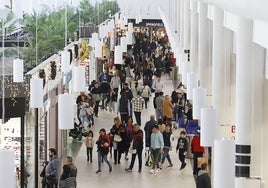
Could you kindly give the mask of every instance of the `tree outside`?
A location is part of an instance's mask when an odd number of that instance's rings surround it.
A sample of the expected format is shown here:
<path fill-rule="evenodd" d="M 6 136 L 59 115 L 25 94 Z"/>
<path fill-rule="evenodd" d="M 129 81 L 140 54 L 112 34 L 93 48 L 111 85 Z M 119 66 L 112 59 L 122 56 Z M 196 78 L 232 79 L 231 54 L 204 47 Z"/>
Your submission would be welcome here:
<path fill-rule="evenodd" d="M 22 52 L 22 57 L 25 63 L 26 69 L 33 68 L 37 64 L 39 64 L 46 59 L 52 55 L 60 51 L 64 48 L 65 44 L 65 7 L 58 10 L 51 10 L 47 7 L 44 7 L 42 11 L 38 15 L 35 11 L 33 14 L 28 14 L 24 15 L 23 22 L 26 39 L 25 46 Z M 73 7 L 67 7 L 67 25 L 68 39 L 75 41 L 75 35 L 78 30 L 78 26 L 85 26 L 90 24 L 94 25 L 94 27 L 109 18 L 109 16 L 114 14 L 120 9 L 116 1 L 108 1 L 106 0 L 101 3 L 96 3 L 94 7 L 88 0 L 82 0 L 78 9 L 78 10 Z M 37 63 L 36 60 L 36 44 L 38 50 Z M 37 36 L 36 33 L 36 28 L 37 30 Z"/>

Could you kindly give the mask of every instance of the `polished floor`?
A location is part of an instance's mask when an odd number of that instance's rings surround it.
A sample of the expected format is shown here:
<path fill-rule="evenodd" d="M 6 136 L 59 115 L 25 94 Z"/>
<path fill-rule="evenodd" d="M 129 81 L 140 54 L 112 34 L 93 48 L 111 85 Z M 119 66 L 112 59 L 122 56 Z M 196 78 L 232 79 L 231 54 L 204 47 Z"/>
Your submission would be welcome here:
<path fill-rule="evenodd" d="M 73 155 L 75 160 L 74 162 L 78 169 L 78 175 L 77 180 L 78 184 L 78 188 L 85 188 L 89 187 L 96 188 L 145 188 L 164 188 L 162 187 L 171 188 L 175 187 L 190 188 L 195 188 L 195 182 L 192 173 L 192 167 L 189 159 L 186 160 L 187 164 L 186 168 L 182 170 L 179 170 L 180 163 L 174 148 L 171 152 L 171 155 L 174 167 L 165 167 L 168 165 L 167 160 L 162 171 L 156 174 L 150 174 L 150 168 L 145 166 L 145 151 L 143 155 L 143 168 L 141 173 L 138 173 L 138 163 L 137 158 L 132 172 L 126 172 L 125 169 L 130 165 L 130 159 L 126 160 L 122 156 L 121 164 L 117 165 L 113 164 L 113 158 L 108 157 L 113 167 L 113 171 L 109 173 L 107 164 L 103 163 L 102 168 L 102 172 L 98 174 L 94 173 L 97 169 L 97 157 L 96 146 L 93 151 L 93 163 L 87 162 L 86 157 L 86 148 L 83 140 L 82 142 L 75 142 L 70 139 L 69 144 L 71 148 L 70 155 Z M 98 139 L 98 132 L 100 128 L 104 128 L 109 131 L 113 124 L 113 119 L 116 115 L 115 112 L 104 111 L 100 111 L 99 117 L 95 119 L 95 125 L 92 129 L 94 133 L 94 139 Z M 149 116 L 154 113 L 151 97 L 148 109 L 144 109 L 142 113 L 142 124 L 141 128 L 143 129 L 145 122 L 149 120 Z M 164 93 L 170 95 L 173 89 L 173 81 L 167 76 L 163 76 L 162 80 L 165 86 Z M 178 129 L 174 131 L 175 140 L 173 144 L 176 148 L 178 134 L 179 135 L 179 131 Z"/>

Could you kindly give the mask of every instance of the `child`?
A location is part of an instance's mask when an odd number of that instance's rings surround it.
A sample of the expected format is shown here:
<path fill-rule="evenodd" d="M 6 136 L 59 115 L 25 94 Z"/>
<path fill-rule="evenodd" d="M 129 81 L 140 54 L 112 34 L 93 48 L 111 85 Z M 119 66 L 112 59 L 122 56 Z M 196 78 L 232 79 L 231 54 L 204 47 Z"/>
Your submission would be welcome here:
<path fill-rule="evenodd" d="M 87 161 L 89 161 L 89 154 L 90 156 L 90 161 L 92 164 L 92 152 L 94 144 L 95 143 L 93 139 L 93 133 L 91 130 L 87 133 L 89 134 L 87 135 L 85 143 L 87 148 Z"/>
<path fill-rule="evenodd" d="M 185 160 L 185 156 L 187 151 L 187 147 L 188 139 L 186 137 L 186 133 L 185 131 L 181 131 L 180 134 L 180 136 L 178 140 L 176 148 L 176 153 L 179 149 L 179 159 L 181 163 L 181 165 L 180 170 L 184 169 L 186 165 Z"/>

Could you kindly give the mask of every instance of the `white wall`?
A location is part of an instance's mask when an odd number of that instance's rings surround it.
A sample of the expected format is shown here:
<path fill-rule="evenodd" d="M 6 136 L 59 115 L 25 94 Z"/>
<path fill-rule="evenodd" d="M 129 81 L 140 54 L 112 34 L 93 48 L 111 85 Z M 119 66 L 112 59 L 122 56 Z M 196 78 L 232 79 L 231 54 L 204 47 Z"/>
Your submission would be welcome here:
<path fill-rule="evenodd" d="M 158 9 L 158 7 L 160 7 L 165 11 L 169 9 L 169 3 L 171 3 L 171 0 L 164 0 L 166 1 L 160 0 L 117 0 L 121 10 L 122 11 L 127 14 L 129 18 L 135 18 L 135 15 L 139 15 L 141 13 L 142 18 L 147 19 L 161 19 L 160 16 Z"/>
<path fill-rule="evenodd" d="M 227 98 L 223 101 L 227 103 L 227 108 L 225 113 L 221 114 L 223 120 L 225 119 L 224 124 L 235 124 L 236 94 L 236 41 L 238 26 L 238 20 L 240 17 L 244 18 L 248 18 L 254 21 L 252 45 L 252 58 L 251 63 L 254 65 L 252 69 L 253 72 L 251 80 L 253 85 L 253 96 L 251 101 L 249 101 L 248 107 L 252 109 L 252 123 L 251 121 L 252 128 L 249 137 L 251 137 L 251 177 L 260 177 L 262 184 L 260 185 L 258 180 L 254 179 L 244 179 L 241 181 L 237 181 L 237 188 L 241 188 L 241 185 L 246 185 L 251 188 L 268 188 L 268 172 L 266 169 L 268 165 L 268 151 L 267 147 L 268 139 L 268 100 L 266 96 L 268 96 L 268 80 L 264 78 L 268 71 L 266 61 L 268 64 L 268 56 L 266 53 L 266 48 L 268 48 L 268 10 L 267 12 L 268 1 L 262 0 L 251 1 L 249 0 L 236 0 L 232 1 L 220 0 L 200 0 L 197 2 L 207 2 L 217 6 L 224 10 L 224 19 L 223 26 L 225 27 L 224 36 L 224 50 L 223 48 L 225 68 L 222 74 L 226 76 L 225 86 L 222 90 Z M 208 19 L 213 20 L 213 16 L 214 8 L 209 5 L 208 12 Z M 166 18 L 170 18 L 168 21 L 169 24 L 175 21 L 168 16 L 174 14 L 169 12 L 163 11 Z M 184 41 L 184 35 L 179 37 L 182 37 L 181 42 Z M 176 44 L 171 46 L 180 47 Z M 173 29 L 173 27 L 169 25 L 169 28 Z M 175 11 L 173 8 L 169 11 Z M 180 34 L 183 31 L 179 31 Z M 222 130 L 223 132 L 227 130 Z"/>

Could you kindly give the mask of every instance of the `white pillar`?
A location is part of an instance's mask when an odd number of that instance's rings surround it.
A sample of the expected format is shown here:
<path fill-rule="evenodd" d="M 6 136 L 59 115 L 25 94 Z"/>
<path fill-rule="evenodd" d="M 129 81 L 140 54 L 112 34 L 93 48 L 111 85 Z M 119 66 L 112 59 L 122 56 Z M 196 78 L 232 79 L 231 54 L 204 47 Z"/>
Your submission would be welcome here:
<path fill-rule="evenodd" d="M 234 166 L 235 160 L 235 144 L 233 140 L 215 140 L 214 143 L 214 161 L 215 166 L 214 177 L 214 187 L 217 188 L 235 188 L 235 164 Z"/>
<path fill-rule="evenodd" d="M 240 18 L 239 21 L 237 36 L 237 51 L 236 74 L 236 120 L 237 128 L 236 130 L 238 134 L 236 136 L 236 144 L 243 144 L 250 145 L 251 138 L 247 135 L 250 135 L 251 117 L 251 108 L 247 108 L 249 104 L 252 99 L 252 87 L 251 80 L 252 70 L 251 68 L 252 64 L 251 60 L 252 40 L 252 30 L 253 25 L 252 21 Z"/>
<path fill-rule="evenodd" d="M 177 28 L 176 27 L 176 18 L 177 20 L 176 13 L 176 4 L 177 0 L 173 0 L 172 5 L 172 25 L 175 27 L 173 29 Z M 173 31 L 174 33 L 174 30 Z"/>
<path fill-rule="evenodd" d="M 207 14 L 207 4 L 202 2 L 200 2 L 199 22 L 199 32 L 198 51 L 198 57 L 199 67 L 198 65 L 199 71 L 199 78 L 201 86 L 201 87 L 208 88 L 207 82 L 209 81 L 207 75 L 208 77 L 209 59 L 209 34 Z"/>
<path fill-rule="evenodd" d="M 253 25 L 253 21 L 242 18 L 238 18 L 238 25 L 236 45 L 237 58 L 236 59 L 236 158 L 237 156 L 236 165 L 236 169 L 238 169 L 236 173 L 237 177 L 249 177 L 250 174 L 249 169 L 250 161 L 246 164 L 240 164 L 241 160 L 247 157 L 251 152 L 251 132 L 252 114 L 253 112 L 251 107 L 253 96 L 253 85 L 252 78 L 253 72 L 251 67 L 253 66 L 252 57 L 252 41 Z"/>
<path fill-rule="evenodd" d="M 197 2 L 195 0 L 191 0 L 192 9 L 191 10 L 191 30 L 190 37 L 191 35 L 190 44 L 190 61 L 192 62 L 192 66 L 191 71 L 195 72 L 196 74 L 198 71 L 198 36 L 198 21 L 197 6 Z"/>
<path fill-rule="evenodd" d="M 176 28 L 175 28 L 177 32 L 177 37 L 178 35 L 180 32 L 179 33 L 180 27 L 180 1 L 178 0 L 179 1 L 175 1 L 177 2 L 176 7 L 176 19 L 177 17 L 176 24 Z"/>
<path fill-rule="evenodd" d="M 183 49 L 188 50 L 190 49 L 190 0 L 186 0 L 182 1 L 184 2 L 183 13 L 184 11 L 184 20 L 183 18 L 184 22 L 183 41 Z"/>
<path fill-rule="evenodd" d="M 226 105 L 225 100 L 226 95 L 225 97 L 223 90 L 225 77 L 224 70 L 225 65 L 224 64 L 224 55 L 223 51 L 224 47 L 224 34 L 223 21 L 224 15 L 223 10 L 220 9 L 216 7 L 214 7 L 214 11 L 213 32 L 213 40 L 212 61 L 212 104 L 219 114 L 218 119 L 219 124 L 223 124 L 225 118 L 227 117 L 223 115 L 226 113 L 224 113 L 226 109 L 223 107 Z"/>
<path fill-rule="evenodd" d="M 172 8 L 173 0 L 171 0 L 171 3 L 169 0 L 169 7 L 168 18 L 170 19 L 167 19 L 171 22 L 169 23 L 172 23 Z"/>
<path fill-rule="evenodd" d="M 179 8 L 180 14 L 180 24 L 179 29 L 180 27 L 179 34 L 180 42 L 180 46 L 183 47 L 183 38 L 184 34 L 183 32 L 184 24 L 183 26 L 184 22 L 184 14 L 183 10 L 184 10 L 183 8 L 184 4 L 184 0 L 179 0 L 180 2 L 180 10 Z"/>

